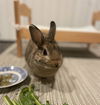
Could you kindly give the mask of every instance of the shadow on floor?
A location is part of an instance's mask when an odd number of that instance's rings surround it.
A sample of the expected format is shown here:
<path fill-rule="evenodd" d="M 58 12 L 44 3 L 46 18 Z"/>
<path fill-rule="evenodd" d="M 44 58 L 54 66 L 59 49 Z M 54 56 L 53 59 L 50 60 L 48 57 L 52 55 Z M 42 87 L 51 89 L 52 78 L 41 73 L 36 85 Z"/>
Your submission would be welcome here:
<path fill-rule="evenodd" d="M 15 42 L 12 41 L 0 41 L 0 53 L 1 53 L 7 49 L 7 48 Z"/>
<path fill-rule="evenodd" d="M 88 50 L 90 49 L 85 48 L 81 47 L 83 48 L 79 47 L 81 48 L 74 47 L 63 47 L 64 44 L 61 45 L 63 46 L 60 46 L 61 51 L 64 57 L 71 57 L 84 58 L 95 58 L 93 59 L 97 58 L 95 59 L 100 59 L 100 57 L 96 56 L 95 54 L 90 51 Z M 1 53 L 7 48 L 15 42 L 13 40 L 12 42 L 10 41 L 6 42 L 8 41 L 0 41 L 0 53 Z M 15 52 L 16 55 L 16 50 L 14 50 Z M 68 45 L 70 46 L 70 44 Z M 24 50 L 23 52 L 25 52 Z M 60 45 L 60 44 L 59 43 L 59 45 Z M 67 44 L 66 43 L 66 45 L 67 45 Z"/>
<path fill-rule="evenodd" d="M 96 58 L 100 59 L 100 57 L 97 56 L 90 51 L 88 50 L 90 49 L 84 48 L 70 48 L 64 47 L 60 47 L 61 51 L 63 55 L 63 57 L 71 57 L 84 58 L 92 58 L 96 59 L 94 58 L 98 59 Z"/>

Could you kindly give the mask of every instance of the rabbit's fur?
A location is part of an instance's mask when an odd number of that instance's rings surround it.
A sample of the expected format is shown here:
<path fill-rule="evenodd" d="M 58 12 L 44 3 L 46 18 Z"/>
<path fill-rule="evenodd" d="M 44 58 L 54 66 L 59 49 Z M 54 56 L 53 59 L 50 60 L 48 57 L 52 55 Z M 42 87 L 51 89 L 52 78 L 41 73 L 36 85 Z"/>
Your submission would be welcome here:
<path fill-rule="evenodd" d="M 32 72 L 36 75 L 40 77 L 47 77 L 54 76 L 60 66 L 61 66 L 62 62 L 62 55 L 58 46 L 54 39 L 56 31 L 56 25 L 54 21 L 51 21 L 50 25 L 50 29 L 48 33 L 49 34 L 45 34 L 40 31 L 36 26 L 32 25 L 29 26 L 29 30 L 31 35 L 31 40 L 30 40 L 26 49 L 25 57 L 26 61 Z"/>

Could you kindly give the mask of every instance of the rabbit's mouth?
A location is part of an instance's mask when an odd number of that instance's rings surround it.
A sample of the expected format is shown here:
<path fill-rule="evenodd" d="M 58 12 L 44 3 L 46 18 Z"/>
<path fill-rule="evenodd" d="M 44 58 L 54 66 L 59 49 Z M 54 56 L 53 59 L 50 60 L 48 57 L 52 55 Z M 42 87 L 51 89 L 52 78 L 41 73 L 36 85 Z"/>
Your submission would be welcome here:
<path fill-rule="evenodd" d="M 38 61 L 34 60 L 34 64 L 40 67 L 42 67 L 50 69 L 57 69 L 62 65 L 62 61 L 61 60 L 57 61 L 51 61 L 53 62 L 48 61 L 50 62 L 46 62 Z"/>

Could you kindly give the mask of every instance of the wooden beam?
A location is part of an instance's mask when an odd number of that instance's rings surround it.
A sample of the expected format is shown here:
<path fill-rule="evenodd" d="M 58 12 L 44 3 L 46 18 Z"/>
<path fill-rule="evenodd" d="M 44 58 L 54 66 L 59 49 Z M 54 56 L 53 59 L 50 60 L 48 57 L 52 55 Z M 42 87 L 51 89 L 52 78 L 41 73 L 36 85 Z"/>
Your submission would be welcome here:
<path fill-rule="evenodd" d="M 79 32 L 73 31 L 75 32 L 69 31 L 60 31 L 58 30 L 55 37 L 55 40 L 59 41 L 68 42 L 75 42 L 88 43 L 100 43 L 100 33 L 96 32 Z"/>
<path fill-rule="evenodd" d="M 100 33 L 96 32 L 83 32 L 69 31 L 63 31 L 57 30 L 55 37 L 56 42 L 57 41 L 64 42 L 73 42 L 88 43 L 100 43 Z M 30 38 L 30 34 L 28 29 L 24 28 L 20 29 L 20 31 L 24 33 L 24 37 L 29 40 Z M 43 32 L 48 33 L 48 30 L 43 29 L 39 29 Z"/>

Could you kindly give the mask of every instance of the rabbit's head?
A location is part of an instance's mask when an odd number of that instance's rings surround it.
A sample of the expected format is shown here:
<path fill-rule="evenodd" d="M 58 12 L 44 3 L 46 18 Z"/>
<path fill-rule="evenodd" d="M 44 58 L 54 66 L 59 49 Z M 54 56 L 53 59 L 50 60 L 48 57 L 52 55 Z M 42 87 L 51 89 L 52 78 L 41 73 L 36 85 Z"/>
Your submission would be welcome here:
<path fill-rule="evenodd" d="M 29 26 L 29 30 L 31 35 L 32 43 L 34 43 L 36 46 L 37 47 L 35 51 L 31 52 L 31 59 L 30 61 L 32 66 L 32 62 L 35 62 L 36 65 L 42 67 L 50 69 L 57 69 L 61 66 L 62 62 L 62 55 L 58 46 L 54 39 L 56 31 L 56 25 L 54 21 L 51 21 L 50 25 L 50 29 L 48 33 L 49 34 L 45 34 L 40 31 L 36 26 L 32 25 Z"/>

